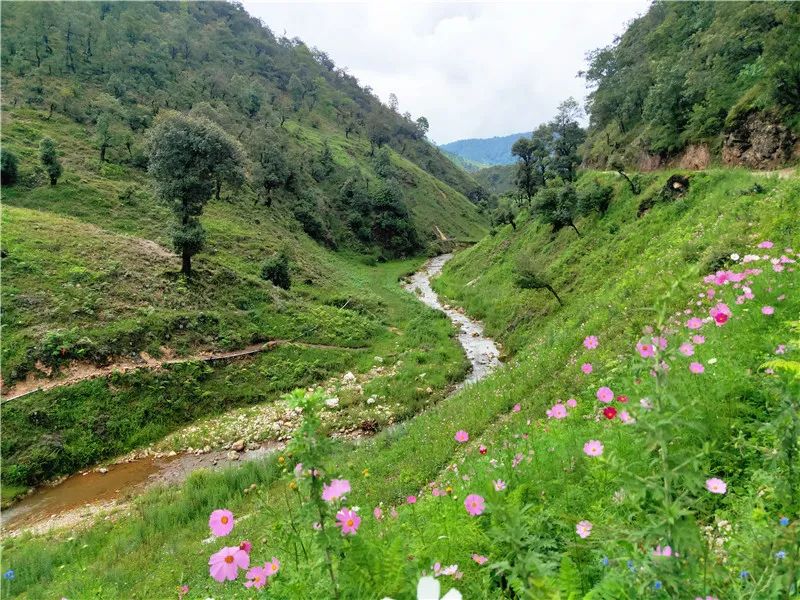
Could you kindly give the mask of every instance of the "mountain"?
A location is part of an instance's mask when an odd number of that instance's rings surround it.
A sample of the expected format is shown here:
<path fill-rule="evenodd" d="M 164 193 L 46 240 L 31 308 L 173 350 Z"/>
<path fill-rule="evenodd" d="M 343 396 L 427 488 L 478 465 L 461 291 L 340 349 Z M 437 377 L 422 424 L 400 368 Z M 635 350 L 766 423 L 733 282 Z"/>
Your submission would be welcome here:
<path fill-rule="evenodd" d="M 489 192 L 501 195 L 517 190 L 516 177 L 517 167 L 513 164 L 497 165 L 483 168 L 473 173 L 475 180 Z"/>
<path fill-rule="evenodd" d="M 584 153 L 585 163 L 602 167 L 615 160 L 642 169 L 651 169 L 671 163 L 688 168 L 704 168 L 714 161 L 760 169 L 782 165 L 800 153 L 800 36 L 800 4 L 792 2 L 747 2 L 725 3 L 703 2 L 655 2 L 646 14 L 632 22 L 623 35 L 612 45 L 592 52 L 585 78 L 593 89 L 588 100 L 590 127 Z"/>
<path fill-rule="evenodd" d="M 474 138 L 459 140 L 438 146 L 441 149 L 463 159 L 486 166 L 508 164 L 514 163 L 514 158 L 511 153 L 511 148 L 515 141 L 522 137 L 531 136 L 530 132 L 506 135 L 489 138 Z"/>

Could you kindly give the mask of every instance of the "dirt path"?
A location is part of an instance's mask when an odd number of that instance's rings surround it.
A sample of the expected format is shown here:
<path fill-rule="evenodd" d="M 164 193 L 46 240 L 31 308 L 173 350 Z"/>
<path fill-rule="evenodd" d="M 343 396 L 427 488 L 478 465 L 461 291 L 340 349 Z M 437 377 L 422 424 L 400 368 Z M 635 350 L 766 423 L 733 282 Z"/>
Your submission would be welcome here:
<path fill-rule="evenodd" d="M 107 366 L 99 366 L 88 363 L 74 363 L 63 370 L 55 377 L 36 377 L 32 374 L 25 380 L 17 383 L 3 393 L 2 403 L 39 391 L 43 391 L 70 385 L 86 380 L 109 376 L 113 373 L 123 373 L 143 369 L 157 370 L 169 365 L 195 361 L 210 362 L 232 360 L 271 350 L 279 346 L 290 345 L 306 348 L 331 349 L 349 351 L 363 350 L 367 347 L 347 347 L 299 342 L 290 340 L 272 340 L 266 343 L 252 345 L 239 350 L 219 353 L 205 352 L 185 357 L 156 359 L 143 352 L 135 359 L 120 359 Z"/>

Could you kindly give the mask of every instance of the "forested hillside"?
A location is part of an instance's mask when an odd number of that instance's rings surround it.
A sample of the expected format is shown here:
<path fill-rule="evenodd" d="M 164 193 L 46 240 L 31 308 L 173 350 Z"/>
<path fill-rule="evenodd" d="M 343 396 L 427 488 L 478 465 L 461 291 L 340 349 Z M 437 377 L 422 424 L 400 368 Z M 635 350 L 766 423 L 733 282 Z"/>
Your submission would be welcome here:
<path fill-rule="evenodd" d="M 592 90 L 589 99 L 590 128 L 584 154 L 588 164 L 602 167 L 616 160 L 641 168 L 656 168 L 677 157 L 684 167 L 703 168 L 715 158 L 727 163 L 759 168 L 775 167 L 798 155 L 797 145 L 800 123 L 800 4 L 793 2 L 656 2 L 645 15 L 635 20 L 615 43 L 592 52 L 584 75 Z"/>
<path fill-rule="evenodd" d="M 508 164 L 514 163 L 514 159 L 511 152 L 512 145 L 520 138 L 530 134 L 526 132 L 501 136 L 497 136 L 489 138 L 473 138 L 456 141 L 441 145 L 440 148 L 461 158 L 471 162 L 486 166 Z"/>
<path fill-rule="evenodd" d="M 470 239 L 481 233 L 481 218 L 463 196 L 474 193 L 475 183 L 426 140 L 427 120 L 399 114 L 384 105 L 345 70 L 337 67 L 324 52 L 309 48 L 300 41 L 278 38 L 239 6 L 225 2 L 187 3 L 7 3 L 3 12 L 3 76 L 8 152 L 19 154 L 19 185 L 28 188 L 41 184 L 36 157 L 37 129 L 19 130 L 31 110 L 39 111 L 50 125 L 65 119 L 84 132 L 92 152 L 77 158 L 64 145 L 56 148 L 68 163 L 78 160 L 109 172 L 122 168 L 139 171 L 148 165 L 144 136 L 159 111 L 174 110 L 212 121 L 241 143 L 246 157 L 247 184 L 244 190 L 233 191 L 220 176 L 215 197 L 265 204 L 264 218 L 269 218 L 271 204 L 289 211 L 311 237 L 332 248 L 346 246 L 363 252 L 375 248 L 389 256 L 413 253 L 438 236 L 435 225 L 447 236 Z"/>

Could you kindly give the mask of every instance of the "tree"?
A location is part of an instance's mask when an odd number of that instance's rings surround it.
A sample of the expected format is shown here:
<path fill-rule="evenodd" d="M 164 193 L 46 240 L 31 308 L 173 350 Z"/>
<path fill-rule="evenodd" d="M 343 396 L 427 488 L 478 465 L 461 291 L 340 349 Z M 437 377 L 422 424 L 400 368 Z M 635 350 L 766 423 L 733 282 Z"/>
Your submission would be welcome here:
<path fill-rule="evenodd" d="M 539 191 L 534 198 L 534 212 L 542 218 L 543 222 L 550 224 L 555 232 L 567 226 L 572 227 L 580 238 L 580 234 L 574 222 L 578 214 L 577 205 L 577 196 L 574 186 L 570 184 L 558 186 L 548 187 Z"/>
<path fill-rule="evenodd" d="M 56 185 L 59 178 L 64 170 L 59 160 L 55 143 L 50 137 L 46 137 L 41 140 L 39 148 L 40 154 L 40 161 L 48 175 L 50 180 L 50 185 Z"/>
<path fill-rule="evenodd" d="M 188 276 L 191 272 L 191 258 L 204 247 L 205 233 L 198 219 L 214 191 L 215 184 L 218 178 L 243 180 L 242 151 L 238 143 L 218 126 L 207 119 L 196 119 L 176 113 L 168 113 L 160 117 L 148 134 L 148 143 L 150 149 L 148 171 L 152 179 L 156 195 L 172 209 L 177 221 L 173 230 L 173 246 L 182 255 L 182 273 Z"/>
<path fill-rule="evenodd" d="M 272 191 L 286 185 L 290 175 L 289 165 L 286 159 L 284 150 L 281 148 L 275 135 L 269 132 L 259 140 L 254 153 L 255 163 L 253 174 L 253 183 L 262 190 L 264 203 L 269 207 L 272 202 Z"/>
<path fill-rule="evenodd" d="M 390 92 L 388 102 L 389 107 L 393 112 L 398 113 L 399 109 L 399 102 L 396 94 Z"/>
<path fill-rule="evenodd" d="M 370 143 L 370 155 L 374 155 L 375 148 L 381 148 L 383 144 L 387 143 L 390 139 L 389 129 L 385 123 L 380 119 L 379 115 L 374 113 L 369 115 L 367 122 L 367 132 Z"/>
<path fill-rule="evenodd" d="M 510 224 L 515 231 L 516 229 L 516 219 L 518 212 L 515 206 L 510 201 L 508 198 L 502 198 L 498 203 L 492 214 L 492 220 L 494 224 Z"/>
<path fill-rule="evenodd" d="M 613 187 L 601 184 L 595 180 L 581 189 L 578 193 L 577 210 L 578 214 L 587 215 L 594 211 L 598 212 L 603 216 L 608 209 L 613 193 Z"/>
<path fill-rule="evenodd" d="M 100 153 L 100 163 L 105 162 L 107 149 L 113 145 L 114 139 L 114 134 L 112 130 L 111 119 L 110 114 L 104 113 L 98 117 L 96 127 L 95 140 L 98 145 Z"/>
<path fill-rule="evenodd" d="M 270 281 L 276 286 L 288 290 L 291 286 L 291 277 L 289 267 L 289 259 L 286 252 L 283 248 L 282 250 L 265 261 L 261 270 L 261 277 L 266 280 Z"/>
<path fill-rule="evenodd" d="M 17 182 L 18 176 L 18 160 L 16 155 L 6 150 L 2 150 L 0 153 L 0 182 L 3 185 L 13 185 Z"/>
<path fill-rule="evenodd" d="M 429 123 L 426 117 L 420 116 L 416 121 L 418 138 L 420 139 L 424 138 L 427 134 L 429 130 Z"/>
<path fill-rule="evenodd" d="M 523 255 L 519 260 L 515 267 L 514 271 L 515 279 L 514 283 L 518 288 L 532 290 L 545 289 L 553 295 L 562 307 L 563 303 L 555 290 L 527 255 Z"/>
<path fill-rule="evenodd" d="M 637 195 L 641 192 L 637 176 L 632 180 L 625 172 L 623 159 L 617 155 L 613 155 L 609 161 L 611 167 L 621 176 L 626 180 L 633 194 Z"/>
<path fill-rule="evenodd" d="M 581 161 L 578 148 L 584 141 L 586 136 L 585 132 L 580 126 L 577 119 L 582 115 L 582 111 L 578 103 L 571 97 L 559 105 L 557 114 L 549 124 L 550 136 L 552 143 L 552 149 L 550 161 L 550 169 L 554 176 L 559 176 L 565 181 L 574 182 L 577 168 Z"/>
<path fill-rule="evenodd" d="M 512 145 L 512 155 L 519 157 L 517 169 L 516 180 L 519 189 L 529 202 L 538 188 L 544 185 L 547 162 L 549 154 L 547 143 L 548 131 L 540 127 L 530 138 L 521 138 Z"/>

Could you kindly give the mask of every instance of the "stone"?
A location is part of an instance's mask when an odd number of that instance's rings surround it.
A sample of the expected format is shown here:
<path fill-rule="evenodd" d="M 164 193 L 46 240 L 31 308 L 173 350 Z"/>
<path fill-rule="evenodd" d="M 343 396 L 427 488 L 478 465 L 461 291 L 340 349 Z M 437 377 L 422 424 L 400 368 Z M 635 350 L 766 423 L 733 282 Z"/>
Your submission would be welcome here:
<path fill-rule="evenodd" d="M 231 450 L 227 452 L 227 459 L 233 461 L 239 460 L 239 456 L 238 452 Z"/>
<path fill-rule="evenodd" d="M 100 474 L 104 474 L 108 473 L 108 469 L 104 467 L 102 467 L 98 469 L 98 471 Z"/>
<path fill-rule="evenodd" d="M 244 451 L 245 447 L 245 442 L 243 439 L 239 439 L 232 443 L 230 448 L 231 450 L 236 452 L 240 452 Z"/>

